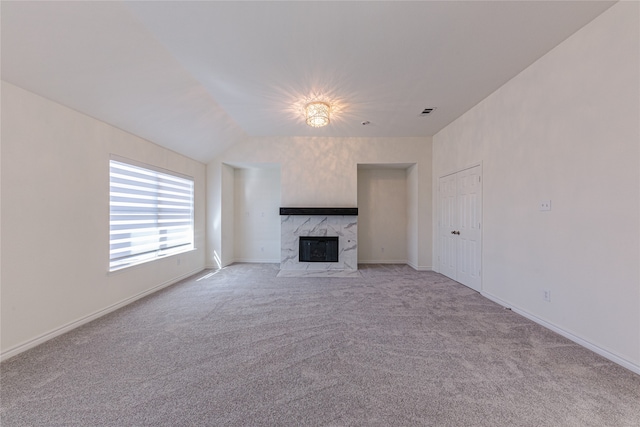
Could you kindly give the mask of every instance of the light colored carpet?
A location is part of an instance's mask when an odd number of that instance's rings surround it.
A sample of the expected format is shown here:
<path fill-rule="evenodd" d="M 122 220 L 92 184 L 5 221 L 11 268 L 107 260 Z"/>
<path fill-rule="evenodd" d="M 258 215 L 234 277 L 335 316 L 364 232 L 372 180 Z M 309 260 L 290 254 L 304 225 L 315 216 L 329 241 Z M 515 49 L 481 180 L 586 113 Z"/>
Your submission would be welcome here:
<path fill-rule="evenodd" d="M 207 271 L 148 297 L 2 363 L 1 368 L 1 426 L 443 426 L 640 426 L 640 377 L 486 299 L 471 290 L 436 273 L 415 271 L 406 266 L 363 265 L 358 278 L 277 278 L 277 264 L 236 264 L 214 273 Z"/>

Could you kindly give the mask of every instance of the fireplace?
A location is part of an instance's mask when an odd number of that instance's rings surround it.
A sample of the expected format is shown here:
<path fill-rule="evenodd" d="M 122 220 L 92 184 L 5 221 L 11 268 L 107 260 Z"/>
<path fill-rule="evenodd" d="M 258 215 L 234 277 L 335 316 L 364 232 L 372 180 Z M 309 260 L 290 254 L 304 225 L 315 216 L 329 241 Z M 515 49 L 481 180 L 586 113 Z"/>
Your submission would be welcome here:
<path fill-rule="evenodd" d="M 299 236 L 299 262 L 338 262 L 338 254 L 339 240 L 338 236 Z"/>
<path fill-rule="evenodd" d="M 289 271 L 340 272 L 357 272 L 357 222 L 358 208 L 332 207 L 299 207 L 295 208 L 287 207 L 280 207 L 281 221 L 281 260 L 280 269 Z"/>

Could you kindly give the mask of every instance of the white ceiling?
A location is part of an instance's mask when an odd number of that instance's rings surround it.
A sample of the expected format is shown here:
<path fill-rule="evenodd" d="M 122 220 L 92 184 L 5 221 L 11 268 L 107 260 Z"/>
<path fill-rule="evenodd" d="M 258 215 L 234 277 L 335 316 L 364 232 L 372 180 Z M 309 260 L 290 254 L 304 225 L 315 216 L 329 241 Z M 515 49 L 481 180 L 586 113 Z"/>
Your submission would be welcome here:
<path fill-rule="evenodd" d="M 403 137 L 433 135 L 613 4 L 609 1 L 381 1 L 215 2 L 211 1 L 69 2 L 1 2 L 1 65 L 2 79 L 205 163 L 233 143 L 249 136 Z M 305 125 L 299 107 L 312 98 L 328 98 L 335 110 L 330 126 L 316 130 Z M 420 117 L 422 109 L 437 107 L 430 116 Z"/>

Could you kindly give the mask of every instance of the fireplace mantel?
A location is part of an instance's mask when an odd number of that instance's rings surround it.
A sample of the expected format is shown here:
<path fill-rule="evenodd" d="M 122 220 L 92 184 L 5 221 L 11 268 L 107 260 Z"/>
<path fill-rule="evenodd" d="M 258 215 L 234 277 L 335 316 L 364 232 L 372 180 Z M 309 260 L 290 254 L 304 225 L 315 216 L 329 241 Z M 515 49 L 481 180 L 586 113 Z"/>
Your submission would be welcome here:
<path fill-rule="evenodd" d="M 317 215 L 340 216 L 358 216 L 358 208 L 356 207 L 349 208 L 331 207 L 324 207 L 320 208 L 316 207 L 280 207 L 280 215 L 299 215 L 312 216 Z"/>

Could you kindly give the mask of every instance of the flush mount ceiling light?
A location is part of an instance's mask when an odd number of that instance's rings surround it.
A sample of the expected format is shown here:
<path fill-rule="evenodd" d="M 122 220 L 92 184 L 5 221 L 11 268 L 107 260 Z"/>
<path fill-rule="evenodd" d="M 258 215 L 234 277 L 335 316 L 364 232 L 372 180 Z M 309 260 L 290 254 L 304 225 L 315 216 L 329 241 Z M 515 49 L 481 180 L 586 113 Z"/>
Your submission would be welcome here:
<path fill-rule="evenodd" d="M 330 105 L 324 102 L 312 102 L 306 105 L 305 109 L 306 117 L 306 122 L 309 126 L 314 127 L 322 127 L 328 125 L 330 121 Z"/>

